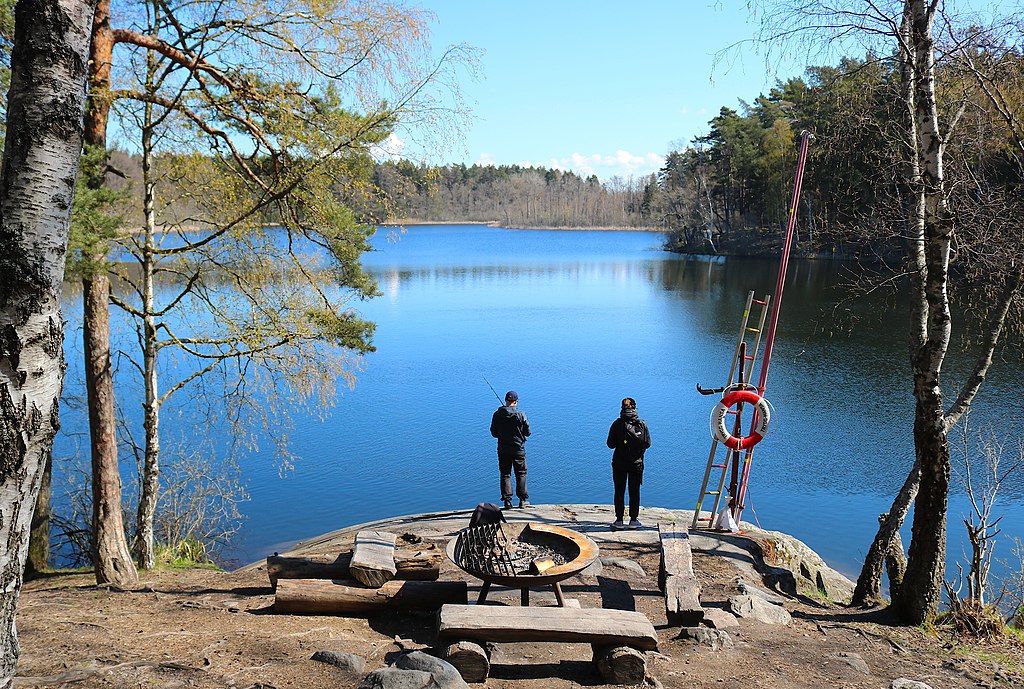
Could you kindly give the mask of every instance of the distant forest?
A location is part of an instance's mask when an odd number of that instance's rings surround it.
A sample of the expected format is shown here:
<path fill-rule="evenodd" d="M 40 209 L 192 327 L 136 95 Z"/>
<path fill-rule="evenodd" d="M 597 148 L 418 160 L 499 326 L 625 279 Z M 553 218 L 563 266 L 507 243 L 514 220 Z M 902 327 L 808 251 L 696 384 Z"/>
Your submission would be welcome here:
<path fill-rule="evenodd" d="M 496 222 L 509 227 L 551 228 L 574 227 L 649 227 L 658 224 L 652 212 L 651 196 L 657 184 L 654 176 L 625 180 L 616 178 L 604 184 L 595 176 L 583 177 L 571 172 L 535 167 L 475 165 L 424 166 L 404 161 L 376 164 L 373 177 L 374 184 L 394 205 L 394 214 L 411 220 Z"/>
<path fill-rule="evenodd" d="M 896 59 L 868 54 L 864 59 L 844 58 L 836 67 L 810 67 L 803 78 L 792 78 L 736 109 L 725 107 L 709 122 L 710 132 L 667 154 L 665 165 L 654 175 L 603 181 L 568 171 L 512 165 L 423 165 L 404 160 L 376 162 L 366 156 L 352 165 L 353 178 L 339 198 L 360 222 L 491 222 L 514 228 L 650 228 L 668 232 L 667 248 L 680 252 L 753 255 L 778 252 L 787 219 L 800 132 L 807 129 L 813 136 L 798 216 L 796 253 L 816 256 L 890 255 L 902 253 L 901 233 L 907 190 L 900 187 L 900 169 L 905 163 L 906 118 Z M 949 206 L 979 209 L 986 203 L 1004 206 L 1019 195 L 1021 164 L 1008 127 L 973 81 L 940 66 L 945 90 L 941 102 L 946 119 L 959 119 L 946 145 L 947 174 L 951 176 Z M 113 167 L 124 171 L 139 194 L 140 165 L 136 157 L 117 151 L 111 157 Z M 161 212 L 164 221 L 188 223 L 193 210 L 179 199 Z M 1000 88 L 1024 99 L 1024 87 L 1010 78 Z M 1024 61 L 1018 54 L 1002 59 Z M 1009 69 L 994 74 L 1020 74 Z"/>
<path fill-rule="evenodd" d="M 373 183 L 393 199 L 396 216 L 423 221 L 494 221 L 504 225 L 530 227 L 639 227 L 667 230 L 669 248 L 683 252 L 756 254 L 778 250 L 787 220 L 800 131 L 813 134 L 797 225 L 797 252 L 806 255 L 889 255 L 900 252 L 906 190 L 900 187 L 900 166 L 905 165 L 906 112 L 896 58 L 869 54 L 862 59 L 845 58 L 835 67 L 809 67 L 804 78 L 791 78 L 750 102 L 740 101 L 738 109 L 725 107 L 709 122 L 710 132 L 667 154 L 665 166 L 655 175 L 605 182 L 563 171 L 513 166 L 419 166 L 405 161 L 375 165 Z M 980 202 L 1002 204 L 1020 193 L 1020 153 L 1012 144 L 1012 132 L 969 74 L 957 74 L 953 65 L 939 66 L 944 89 L 940 102 L 943 119 L 958 122 L 946 144 L 947 174 L 954 180 L 949 205 L 977 208 Z M 1024 58 L 1013 52 L 1002 59 L 1018 66 L 993 73 L 1007 75 L 999 87 L 1021 99 L 1024 93 L 1017 76 Z"/>

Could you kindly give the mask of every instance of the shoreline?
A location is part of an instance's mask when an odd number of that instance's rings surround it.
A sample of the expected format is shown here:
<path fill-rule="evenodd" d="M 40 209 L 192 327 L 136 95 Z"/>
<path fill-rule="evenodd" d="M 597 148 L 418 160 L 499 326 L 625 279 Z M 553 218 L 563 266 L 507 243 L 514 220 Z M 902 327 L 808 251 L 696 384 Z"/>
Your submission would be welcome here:
<path fill-rule="evenodd" d="M 645 232 L 663 234 L 669 230 L 662 228 L 658 228 L 627 226 L 554 226 L 532 225 L 507 225 L 497 221 L 429 221 L 409 219 L 390 219 L 379 225 L 383 227 L 430 226 L 442 226 L 446 225 L 461 226 L 483 226 L 515 230 L 571 231 L 616 231 Z"/>

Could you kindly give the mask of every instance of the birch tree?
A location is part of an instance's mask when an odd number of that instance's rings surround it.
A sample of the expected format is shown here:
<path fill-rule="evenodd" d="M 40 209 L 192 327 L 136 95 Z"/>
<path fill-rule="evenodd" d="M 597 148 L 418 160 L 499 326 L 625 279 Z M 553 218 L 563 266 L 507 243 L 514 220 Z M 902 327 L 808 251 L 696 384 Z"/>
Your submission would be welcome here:
<path fill-rule="evenodd" d="M 136 121 L 144 152 L 142 235 L 124 234 L 122 241 L 138 262 L 142 273 L 130 296 L 113 300 L 139 322 L 140 370 L 145 385 L 144 424 L 145 431 L 135 549 L 141 567 L 154 564 L 154 529 L 160 473 L 159 410 L 171 394 L 228 362 L 255 361 L 279 371 L 287 361 L 292 381 L 312 375 L 320 382 L 338 377 L 338 365 L 320 365 L 326 352 L 339 364 L 368 349 L 372 328 L 343 303 L 353 296 L 370 297 L 376 289 L 358 265 L 359 254 L 368 247 L 369 229 L 337 201 L 338 194 L 359 193 L 359 162 L 400 123 L 429 122 L 441 133 L 446 119 L 457 112 L 439 101 L 440 90 L 458 95 L 453 70 L 468 54 L 462 46 L 451 47 L 436 58 L 430 57 L 425 14 L 387 2 L 167 2 L 160 0 L 123 8 L 124 27 L 99 26 L 93 45 L 107 51 L 93 60 L 92 103 L 96 103 L 95 131 L 105 130 L 111 107 L 124 125 Z M 200 362 L 195 369 L 163 391 L 158 389 L 157 354 L 171 346 Z M 202 308 L 220 320 L 220 333 L 178 333 L 164 316 L 187 308 Z M 191 190 L 159 209 L 157 175 L 174 175 L 174 188 Z M 180 280 L 180 292 L 158 305 L 153 282 L 160 275 Z M 226 279 L 243 298 L 242 311 L 231 311 L 212 285 Z M 297 249 L 303 243 L 326 251 L 333 263 L 316 267 Z M 266 230 L 267 223 L 279 224 L 288 234 L 283 248 Z M 325 393 L 331 388 L 306 381 L 299 384 Z M 155 154 L 161 128 L 167 151 Z M 340 349 L 316 350 L 325 341 Z"/>
<path fill-rule="evenodd" d="M 0 360 L 0 543 L 0 687 L 10 687 L 19 653 L 15 616 L 29 540 L 30 524 L 44 464 L 59 426 L 58 407 L 63 375 L 63 329 L 60 305 L 68 233 L 76 173 L 81 147 L 89 32 L 95 5 L 80 0 L 20 0 L 16 9 L 15 37 L 11 60 L 11 85 L 7 102 L 8 116 L 0 185 Z"/>
<path fill-rule="evenodd" d="M 901 181 L 906 251 L 905 273 L 910 282 L 909 359 L 915 404 L 912 430 L 915 456 L 906 481 L 871 546 L 854 597 L 862 602 L 877 599 L 883 560 L 892 553 L 894 538 L 912 502 L 914 506 L 912 537 L 901 582 L 892 582 L 892 608 L 907 622 L 920 623 L 934 616 L 940 599 L 946 549 L 946 525 L 950 472 L 949 431 L 973 402 L 987 377 L 995 349 L 1007 326 L 1011 306 L 1020 298 L 1021 270 L 1019 251 L 985 275 L 990 288 L 983 322 L 976 336 L 976 360 L 970 375 L 958 389 L 943 385 L 942 375 L 953 328 L 950 305 L 951 293 L 964 286 L 950 275 L 951 246 L 954 240 L 969 245 L 972 230 L 961 207 L 955 215 L 950 208 L 951 191 L 947 177 L 947 150 L 965 106 L 943 107 L 938 96 L 936 60 L 939 27 L 951 30 L 956 23 L 941 15 L 943 4 L 938 0 L 913 0 L 882 2 L 842 0 L 836 2 L 788 5 L 773 28 L 775 38 L 810 36 L 816 41 L 860 36 L 868 45 L 886 44 L 900 57 L 903 88 L 904 138 L 892 144 L 902 149 L 904 162 Z"/>

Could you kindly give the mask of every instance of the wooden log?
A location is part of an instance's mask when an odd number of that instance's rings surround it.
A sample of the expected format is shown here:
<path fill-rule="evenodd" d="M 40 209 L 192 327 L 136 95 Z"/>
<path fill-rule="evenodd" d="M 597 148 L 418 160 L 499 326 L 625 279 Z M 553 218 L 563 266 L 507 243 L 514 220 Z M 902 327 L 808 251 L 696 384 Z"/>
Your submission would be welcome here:
<path fill-rule="evenodd" d="M 390 532 L 374 531 L 358 531 L 355 540 L 350 567 L 350 572 L 354 578 L 369 588 L 378 588 L 395 578 L 397 571 L 394 555 L 395 551 L 396 535 Z"/>
<path fill-rule="evenodd" d="M 278 579 L 351 579 L 350 564 L 352 553 L 343 553 L 334 559 L 322 557 L 290 557 L 275 555 L 267 557 L 267 571 L 271 585 L 276 589 Z M 396 579 L 409 580 L 434 581 L 438 579 L 442 557 L 440 550 L 424 550 L 413 552 L 395 551 Z"/>
<path fill-rule="evenodd" d="M 291 614 L 352 614 L 371 613 L 386 609 L 405 610 L 436 610 L 445 604 L 465 604 L 467 600 L 467 585 L 465 581 L 442 582 L 420 581 L 390 581 L 376 589 L 369 589 L 352 580 L 280 579 L 278 583 L 275 599 L 275 612 Z"/>
<path fill-rule="evenodd" d="M 489 673 L 490 665 L 489 658 L 484 647 L 471 641 L 460 641 L 449 645 L 443 650 L 442 658 L 455 667 L 459 672 L 465 682 L 470 683 L 481 683 L 485 682 Z"/>
<path fill-rule="evenodd" d="M 627 645 L 646 650 L 655 650 L 657 646 L 657 635 L 651 621 L 640 612 L 606 609 L 580 609 L 565 607 L 509 607 L 445 605 L 441 608 L 438 637 L 447 640 L 469 640 L 484 642 L 546 641 L 588 643 L 609 646 Z"/>
<path fill-rule="evenodd" d="M 703 620 L 704 612 L 699 600 L 700 586 L 695 576 L 692 565 L 693 559 L 687 526 L 668 523 L 659 523 L 659 533 L 661 545 L 661 559 L 659 582 L 665 596 L 666 612 L 668 623 L 673 626 L 695 626 Z"/>
<path fill-rule="evenodd" d="M 397 572 L 395 578 L 406 580 L 433 581 L 438 580 L 442 559 L 442 552 L 438 550 L 423 550 L 415 552 L 409 552 L 395 551 L 395 561 Z"/>
<path fill-rule="evenodd" d="M 648 673 L 646 654 L 627 646 L 603 647 L 594 648 L 596 664 L 601 675 L 608 684 L 635 686 L 643 682 Z"/>

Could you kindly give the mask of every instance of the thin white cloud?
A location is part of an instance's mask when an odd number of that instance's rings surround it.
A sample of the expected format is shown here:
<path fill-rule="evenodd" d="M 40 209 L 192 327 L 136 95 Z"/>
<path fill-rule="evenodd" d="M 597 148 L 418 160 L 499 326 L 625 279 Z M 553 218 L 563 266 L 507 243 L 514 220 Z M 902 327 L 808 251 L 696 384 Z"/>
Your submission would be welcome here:
<path fill-rule="evenodd" d="M 645 154 L 636 154 L 623 150 L 618 150 L 612 155 L 574 153 L 564 158 L 550 159 L 545 165 L 546 167 L 571 171 L 584 176 L 595 175 L 604 182 L 616 176 L 626 179 L 646 176 L 656 172 L 664 165 L 665 160 L 664 156 L 650 152 Z"/>
<path fill-rule="evenodd" d="M 534 161 L 522 160 L 514 163 L 523 168 L 538 167 L 563 171 L 570 171 L 585 177 L 595 175 L 604 182 L 618 176 L 623 179 L 645 177 L 660 170 L 664 166 L 665 157 L 656 153 L 634 154 L 624 150 L 617 150 L 613 155 L 573 153 L 565 157 Z M 498 164 L 493 154 L 485 153 L 479 155 L 476 161 L 477 165 L 493 166 Z"/>
<path fill-rule="evenodd" d="M 399 137 L 392 131 L 385 140 L 371 148 L 370 153 L 373 158 L 378 162 L 383 162 L 387 160 L 397 161 L 402 157 L 401 154 L 406 145 L 405 141 Z"/>

